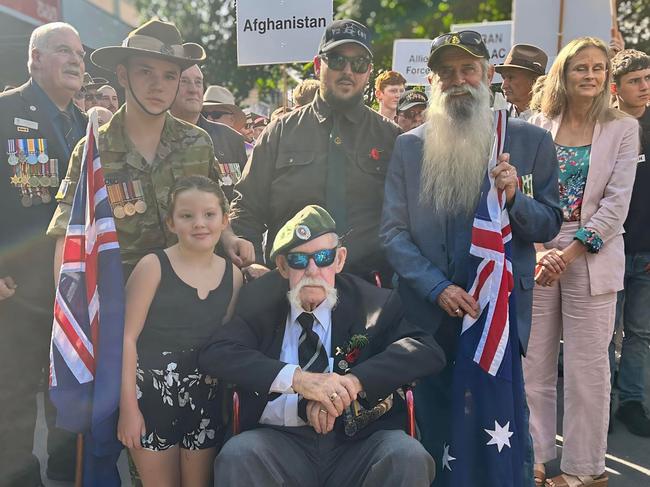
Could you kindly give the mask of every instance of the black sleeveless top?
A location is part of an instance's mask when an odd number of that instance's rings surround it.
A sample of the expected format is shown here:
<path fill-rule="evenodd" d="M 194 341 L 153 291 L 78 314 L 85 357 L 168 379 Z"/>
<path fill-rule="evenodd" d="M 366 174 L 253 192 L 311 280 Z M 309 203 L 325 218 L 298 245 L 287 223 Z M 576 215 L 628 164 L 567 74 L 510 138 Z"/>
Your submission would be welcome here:
<path fill-rule="evenodd" d="M 157 353 L 165 351 L 173 352 L 201 347 L 205 344 L 217 327 L 221 325 L 231 299 L 233 290 L 233 274 L 231 261 L 225 257 L 225 268 L 221 282 L 217 288 L 212 290 L 204 300 L 200 299 L 197 290 L 180 279 L 173 269 L 166 253 L 162 249 L 155 252 L 161 264 L 161 280 L 150 306 L 145 323 L 138 340 L 138 353 Z"/>

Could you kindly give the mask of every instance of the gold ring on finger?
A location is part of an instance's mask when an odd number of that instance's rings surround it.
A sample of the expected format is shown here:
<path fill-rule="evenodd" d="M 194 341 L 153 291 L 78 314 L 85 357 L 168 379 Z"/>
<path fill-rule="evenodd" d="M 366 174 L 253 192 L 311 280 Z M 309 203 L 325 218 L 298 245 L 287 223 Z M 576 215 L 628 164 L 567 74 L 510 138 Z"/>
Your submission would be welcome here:
<path fill-rule="evenodd" d="M 327 414 L 327 410 L 322 408 L 320 408 L 319 411 L 321 413 Z"/>
<path fill-rule="evenodd" d="M 335 392 L 334 392 L 329 395 L 330 402 L 331 401 L 333 402 L 337 398 L 340 396 Z"/>

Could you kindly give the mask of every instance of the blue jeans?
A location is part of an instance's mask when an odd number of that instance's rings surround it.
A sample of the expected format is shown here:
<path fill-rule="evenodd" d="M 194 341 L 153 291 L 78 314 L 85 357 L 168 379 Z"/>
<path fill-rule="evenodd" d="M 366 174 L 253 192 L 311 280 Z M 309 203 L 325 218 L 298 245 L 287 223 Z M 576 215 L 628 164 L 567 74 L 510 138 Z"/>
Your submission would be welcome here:
<path fill-rule="evenodd" d="M 618 293 L 616 319 L 617 324 L 623 318 L 623 332 L 624 332 L 618 378 L 619 396 L 620 403 L 631 401 L 644 402 L 644 389 L 645 373 L 650 353 L 650 274 L 644 270 L 650 263 L 650 252 L 638 253 L 626 254 L 626 263 L 624 289 Z M 615 368 L 614 351 L 614 342 L 612 341 L 609 348 L 610 356 L 610 365 L 613 373 Z"/>

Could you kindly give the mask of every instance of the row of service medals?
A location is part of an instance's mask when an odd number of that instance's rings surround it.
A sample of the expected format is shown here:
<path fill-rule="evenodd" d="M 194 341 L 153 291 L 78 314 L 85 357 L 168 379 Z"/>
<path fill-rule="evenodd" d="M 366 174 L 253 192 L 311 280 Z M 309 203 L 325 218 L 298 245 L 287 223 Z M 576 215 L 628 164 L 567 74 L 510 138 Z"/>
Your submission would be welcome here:
<path fill-rule="evenodd" d="M 10 179 L 12 185 L 21 189 L 21 203 L 24 207 L 28 207 L 50 203 L 52 199 L 49 188 L 58 188 L 59 184 L 58 159 L 50 159 L 47 150 L 47 139 L 40 138 L 38 139 L 8 139 L 7 144 L 8 164 L 12 167 L 13 173 Z"/>
<path fill-rule="evenodd" d="M 106 182 L 106 186 L 113 214 L 115 218 L 120 219 L 133 216 L 136 214 L 145 214 L 147 207 L 144 196 L 143 186 L 140 180 L 125 180 L 127 181 Z"/>
<path fill-rule="evenodd" d="M 224 186 L 231 186 L 237 183 L 241 177 L 241 171 L 239 163 L 219 163 L 219 167 L 221 174 L 221 181 Z"/>

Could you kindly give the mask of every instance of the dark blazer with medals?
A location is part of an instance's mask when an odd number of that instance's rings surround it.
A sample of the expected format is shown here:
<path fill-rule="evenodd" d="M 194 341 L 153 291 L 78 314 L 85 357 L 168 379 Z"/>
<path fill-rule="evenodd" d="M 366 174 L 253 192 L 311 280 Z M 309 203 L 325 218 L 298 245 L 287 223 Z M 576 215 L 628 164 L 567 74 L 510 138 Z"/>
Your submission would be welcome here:
<path fill-rule="evenodd" d="M 396 292 L 378 288 L 352 275 L 343 273 L 335 276 L 339 302 L 332 312 L 331 353 L 335 373 L 344 373 L 340 365 L 341 357 L 336 355 L 337 347 L 344 348 L 354 334 L 366 334 L 368 341 L 354 364 L 350 364 L 350 372 L 356 375 L 364 386 L 365 398 L 360 403 L 369 409 L 401 386 L 424 376 L 439 372 L 445 365 L 444 354 L 431 335 L 405 320 L 400 298 Z M 289 306 L 287 298 L 288 282 L 275 270 L 242 288 L 234 318 L 215 332 L 208 345 L 201 352 L 199 362 L 203 372 L 237 385 L 240 392 L 241 431 L 255 428 L 269 399 L 268 392 L 272 383 L 285 364 L 279 360 Z M 399 394 L 393 394 L 394 400 L 393 407 L 385 414 L 356 433 L 352 439 L 363 438 L 380 429 L 403 429 L 406 424 L 404 401 Z M 345 438 L 341 418 L 337 418 L 335 429 L 339 436 Z"/>
<path fill-rule="evenodd" d="M 51 297 L 53 287 L 52 264 L 54 241 L 44 235 L 56 207 L 55 195 L 67 169 L 70 151 L 65 144 L 65 137 L 54 126 L 48 108 L 40 102 L 46 94 L 31 79 L 23 85 L 0 95 L 0 142 L 2 149 L 0 160 L 0 274 L 13 276 L 19 286 L 15 297 L 24 298 L 30 307 L 41 307 L 51 315 L 51 302 L 40 303 L 38 298 Z M 72 103 L 69 111 L 76 125 L 75 133 L 81 138 L 87 120 L 84 114 Z M 21 146 L 26 147 L 31 163 L 15 161 Z"/>
<path fill-rule="evenodd" d="M 203 115 L 200 115 L 197 125 L 208 133 L 213 143 L 215 156 L 218 164 L 222 187 L 229 201 L 233 199 L 234 184 L 236 184 L 241 177 L 242 172 L 247 160 L 244 137 L 239 132 L 224 124 L 207 120 Z"/>

